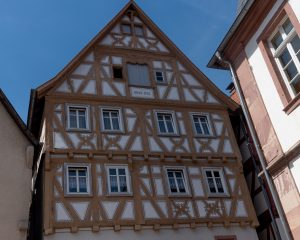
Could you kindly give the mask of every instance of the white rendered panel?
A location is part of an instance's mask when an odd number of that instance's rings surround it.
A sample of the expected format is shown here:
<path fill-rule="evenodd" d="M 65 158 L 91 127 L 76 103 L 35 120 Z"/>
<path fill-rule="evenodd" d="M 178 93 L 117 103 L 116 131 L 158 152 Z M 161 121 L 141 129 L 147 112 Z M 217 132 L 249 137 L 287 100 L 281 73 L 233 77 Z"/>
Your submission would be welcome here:
<path fill-rule="evenodd" d="M 85 94 L 95 94 L 97 93 L 96 86 L 96 80 L 89 80 L 86 86 L 83 90 L 82 93 Z"/>
<path fill-rule="evenodd" d="M 53 135 L 54 148 L 63 149 L 69 148 L 68 147 L 61 133 L 57 132 L 54 132 Z"/>
<path fill-rule="evenodd" d="M 122 214 L 121 219 L 125 219 L 132 220 L 134 219 L 134 206 L 133 201 L 127 201 L 124 207 L 123 213 Z"/>
<path fill-rule="evenodd" d="M 84 220 L 86 213 L 89 203 L 87 202 L 74 202 L 72 203 L 73 202 L 69 203 L 72 205 L 77 214 L 81 220 Z"/>
<path fill-rule="evenodd" d="M 55 204 L 56 220 L 59 221 L 71 221 L 71 218 L 69 214 L 62 203 L 57 203 Z"/>
<path fill-rule="evenodd" d="M 80 64 L 77 68 L 73 73 L 73 74 L 85 76 L 88 74 L 92 66 L 93 65 L 87 64 Z"/>
<path fill-rule="evenodd" d="M 102 204 L 105 210 L 106 214 L 108 218 L 108 219 L 112 219 L 119 204 L 119 202 L 109 201 L 101 201 Z"/>
<path fill-rule="evenodd" d="M 160 218 L 156 211 L 153 207 L 150 201 L 143 201 L 144 214 L 146 219 L 156 219 Z"/>

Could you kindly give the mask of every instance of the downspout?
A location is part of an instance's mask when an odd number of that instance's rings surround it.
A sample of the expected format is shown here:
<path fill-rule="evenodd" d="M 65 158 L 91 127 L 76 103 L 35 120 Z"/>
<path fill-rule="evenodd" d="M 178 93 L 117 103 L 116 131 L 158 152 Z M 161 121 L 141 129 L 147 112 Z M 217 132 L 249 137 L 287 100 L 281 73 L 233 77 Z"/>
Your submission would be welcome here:
<path fill-rule="evenodd" d="M 279 215 L 280 220 L 282 224 L 286 239 L 287 240 L 293 240 L 293 238 L 290 233 L 289 227 L 285 219 L 285 216 L 278 196 L 273 182 L 269 173 L 267 170 L 267 168 L 264 156 L 260 146 L 258 138 L 255 131 L 254 125 L 250 116 L 249 110 L 248 110 L 247 106 L 246 101 L 242 92 L 241 87 L 234 70 L 231 63 L 228 61 L 223 59 L 221 56 L 220 52 L 216 52 L 215 56 L 222 62 L 228 65 L 229 66 L 235 88 L 240 100 L 241 107 L 243 112 L 250 131 L 251 136 L 253 140 L 255 148 L 257 152 L 260 163 L 261 164 L 263 173 L 265 177 L 273 199 L 277 210 Z"/>

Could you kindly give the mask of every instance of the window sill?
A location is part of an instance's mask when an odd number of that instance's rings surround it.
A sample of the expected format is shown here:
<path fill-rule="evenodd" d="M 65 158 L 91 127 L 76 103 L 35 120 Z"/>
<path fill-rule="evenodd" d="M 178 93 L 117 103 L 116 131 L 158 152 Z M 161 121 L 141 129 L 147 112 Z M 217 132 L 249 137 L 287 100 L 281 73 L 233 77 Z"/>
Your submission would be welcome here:
<path fill-rule="evenodd" d="M 73 128 L 67 128 L 66 131 L 69 132 L 79 132 L 86 133 L 90 133 L 93 132 L 89 129 L 85 129 Z"/>
<path fill-rule="evenodd" d="M 92 198 L 93 196 L 93 194 L 91 193 L 66 193 L 65 192 L 64 197 L 69 198 L 77 197 L 82 198 Z"/>
<path fill-rule="evenodd" d="M 288 115 L 294 111 L 300 104 L 300 93 L 299 93 L 294 97 L 296 98 L 294 98 L 284 107 L 283 111 Z"/>
<path fill-rule="evenodd" d="M 216 136 L 212 135 L 206 135 L 202 134 L 204 135 L 196 134 L 193 136 L 196 138 L 216 138 Z"/>
<path fill-rule="evenodd" d="M 133 193 L 131 192 L 129 193 L 109 193 L 105 195 L 108 197 L 132 197 L 133 195 Z"/>
<path fill-rule="evenodd" d="M 181 193 L 183 194 L 177 193 L 170 193 L 169 192 L 168 197 L 175 198 L 192 198 L 192 195 L 188 193 L 183 193 L 185 194 Z"/>
<path fill-rule="evenodd" d="M 222 194 L 215 194 L 209 193 L 208 196 L 208 198 L 230 198 L 230 195 L 226 193 Z"/>

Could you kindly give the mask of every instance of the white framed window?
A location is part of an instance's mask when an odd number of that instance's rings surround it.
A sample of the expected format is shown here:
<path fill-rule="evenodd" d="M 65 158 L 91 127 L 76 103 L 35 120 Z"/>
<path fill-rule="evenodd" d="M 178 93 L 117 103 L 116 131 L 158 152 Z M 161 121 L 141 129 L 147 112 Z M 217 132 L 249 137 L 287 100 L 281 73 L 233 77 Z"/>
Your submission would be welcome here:
<path fill-rule="evenodd" d="M 200 113 L 191 113 L 191 116 L 193 124 L 193 130 L 194 128 L 195 135 L 200 136 L 211 136 L 212 134 L 212 130 L 209 121 L 209 116 L 208 114 Z"/>
<path fill-rule="evenodd" d="M 149 87 L 151 86 L 151 82 L 149 76 L 149 69 L 147 64 L 138 64 L 128 63 L 127 65 L 128 77 L 128 81 L 129 85 L 145 87 Z"/>
<path fill-rule="evenodd" d="M 177 195 L 185 195 L 189 194 L 189 190 L 188 188 L 186 176 L 186 172 L 184 167 L 167 167 L 165 168 L 168 184 L 169 188 L 169 192 L 172 196 L 172 194 Z"/>
<path fill-rule="evenodd" d="M 165 80 L 163 71 L 155 71 L 155 78 L 157 83 L 165 83 L 166 81 Z"/>
<path fill-rule="evenodd" d="M 123 120 L 120 108 L 101 108 L 101 115 L 102 131 L 117 132 L 123 132 L 124 128 L 123 127 Z"/>
<path fill-rule="evenodd" d="M 127 165 L 108 165 L 106 166 L 107 174 L 108 190 L 109 194 L 131 194 L 131 186 L 130 177 Z"/>
<path fill-rule="evenodd" d="M 174 112 L 168 111 L 155 111 L 156 118 L 158 130 L 159 134 L 178 134 L 178 133 L 175 116 Z"/>
<path fill-rule="evenodd" d="M 289 91 L 292 97 L 296 95 L 300 92 L 300 40 L 294 27 L 289 19 L 290 18 L 285 18 L 277 28 L 275 32 L 273 33 L 269 39 L 269 44 L 274 57 L 282 76 Z"/>
<path fill-rule="evenodd" d="M 211 195 L 228 195 L 228 192 L 226 182 L 224 176 L 223 169 L 221 168 L 204 168 L 203 170 L 204 176 L 206 179 L 206 181 L 210 196 Z"/>
<path fill-rule="evenodd" d="M 67 105 L 67 128 L 70 130 L 89 130 L 89 108 L 88 106 L 74 105 Z"/>
<path fill-rule="evenodd" d="M 87 193 L 88 195 L 91 193 L 90 188 L 91 190 L 90 183 L 90 165 L 82 164 L 65 164 L 65 193 L 70 195 L 75 194 L 75 195 L 80 194 L 86 195 Z"/>

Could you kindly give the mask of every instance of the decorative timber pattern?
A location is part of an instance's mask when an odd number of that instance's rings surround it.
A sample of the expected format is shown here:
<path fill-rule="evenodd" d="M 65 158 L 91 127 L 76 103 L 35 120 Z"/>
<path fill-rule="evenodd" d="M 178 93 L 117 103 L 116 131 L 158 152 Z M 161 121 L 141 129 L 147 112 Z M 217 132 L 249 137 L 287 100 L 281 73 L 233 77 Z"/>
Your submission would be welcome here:
<path fill-rule="evenodd" d="M 96 232 L 108 227 L 118 231 L 125 227 L 131 227 L 138 231 L 145 227 L 159 230 L 161 226 L 175 228 L 190 226 L 195 229 L 200 223 L 211 227 L 216 224 L 228 227 L 232 224 L 256 226 L 257 222 L 242 173 L 240 154 L 231 127 L 228 114 L 228 108 L 235 110 L 236 106 L 225 96 L 184 56 L 134 3 L 130 3 L 120 13 L 57 77 L 37 89 L 37 98 L 45 100 L 43 120 L 45 134 L 44 225 L 45 234 L 52 234 L 58 229 L 69 229 L 73 232 L 88 228 Z M 67 189 L 66 163 L 88 166 L 90 192 L 86 195 L 66 195 Z M 106 165 L 115 165 L 122 164 L 128 167 L 131 192 L 126 195 L 110 195 Z M 216 167 L 224 171 L 224 183 L 229 191 L 225 196 L 209 196 L 203 172 L 203 167 Z M 178 196 L 169 194 L 166 167 L 179 167 L 184 170 L 188 194 Z M 117 109 L 122 128 L 117 132 L 103 130 L 103 108 Z M 171 113 L 173 120 L 173 127 L 177 130 L 172 134 L 159 134 L 157 116 L 158 111 Z M 85 111 L 85 129 L 69 128 L 70 123 L 69 110 L 70 106 L 78 106 Z M 149 82 L 141 86 L 140 82 L 130 83 L 128 65 L 140 65 L 141 71 L 147 69 Z M 210 134 L 199 136 L 195 132 L 192 114 L 203 115 L 209 124 Z"/>

